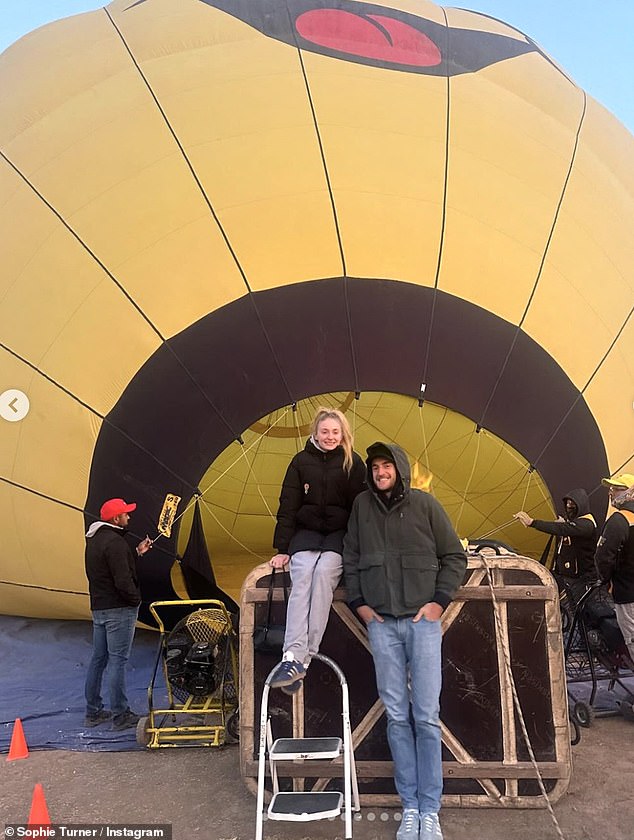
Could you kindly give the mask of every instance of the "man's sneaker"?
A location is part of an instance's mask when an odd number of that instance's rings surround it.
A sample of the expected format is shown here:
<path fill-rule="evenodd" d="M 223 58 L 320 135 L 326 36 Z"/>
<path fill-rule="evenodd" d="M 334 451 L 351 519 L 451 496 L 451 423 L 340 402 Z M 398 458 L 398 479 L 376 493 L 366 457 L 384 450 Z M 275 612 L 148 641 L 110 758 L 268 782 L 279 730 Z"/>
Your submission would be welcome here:
<path fill-rule="evenodd" d="M 88 727 L 94 727 L 99 725 L 111 719 L 112 715 L 110 711 L 102 709 L 98 712 L 93 714 L 86 714 L 84 722 L 84 725 Z"/>
<path fill-rule="evenodd" d="M 304 679 L 306 672 L 302 663 L 294 660 L 290 660 L 281 662 L 275 671 L 269 685 L 274 688 L 280 688 L 283 686 L 289 686 L 299 680 Z"/>
<path fill-rule="evenodd" d="M 129 709 L 121 714 L 117 715 L 112 718 L 113 722 L 112 727 L 113 731 L 119 731 L 130 728 L 135 727 L 140 719 L 140 716 L 136 714 Z"/>
<path fill-rule="evenodd" d="M 404 809 L 403 811 L 401 823 L 396 835 L 396 840 L 419 840 L 419 812 L 415 809 Z"/>
<path fill-rule="evenodd" d="M 440 827 L 438 815 L 435 813 L 421 813 L 420 817 L 419 840 L 443 840 L 442 832 Z"/>

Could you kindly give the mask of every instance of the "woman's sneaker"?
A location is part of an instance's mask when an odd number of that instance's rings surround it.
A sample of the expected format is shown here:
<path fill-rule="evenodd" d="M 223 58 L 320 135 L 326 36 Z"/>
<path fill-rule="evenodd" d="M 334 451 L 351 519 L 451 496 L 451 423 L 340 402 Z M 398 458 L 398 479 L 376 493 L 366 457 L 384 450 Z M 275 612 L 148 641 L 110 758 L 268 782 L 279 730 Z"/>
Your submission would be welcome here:
<path fill-rule="evenodd" d="M 286 694 L 290 696 L 295 696 L 299 691 L 302 685 L 302 681 L 299 679 L 289 685 L 281 686 L 281 691 Z"/>
<path fill-rule="evenodd" d="M 442 832 L 440 827 L 438 815 L 435 813 L 422 813 L 420 816 L 419 840 L 443 840 Z"/>
<path fill-rule="evenodd" d="M 396 840 L 419 840 L 419 812 L 415 809 L 404 809 L 403 811 L 401 823 L 396 835 Z"/>
<path fill-rule="evenodd" d="M 284 686 L 289 686 L 299 680 L 304 679 L 306 672 L 302 663 L 294 660 L 290 660 L 281 662 L 275 671 L 269 685 L 274 688 L 280 688 Z"/>

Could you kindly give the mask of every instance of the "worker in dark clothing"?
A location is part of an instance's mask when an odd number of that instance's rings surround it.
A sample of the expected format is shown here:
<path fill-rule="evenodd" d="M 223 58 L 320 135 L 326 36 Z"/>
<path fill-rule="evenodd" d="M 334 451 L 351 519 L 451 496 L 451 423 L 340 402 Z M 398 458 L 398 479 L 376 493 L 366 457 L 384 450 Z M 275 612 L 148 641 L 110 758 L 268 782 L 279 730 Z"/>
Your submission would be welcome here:
<path fill-rule="evenodd" d="M 100 520 L 91 525 L 86 534 L 85 567 L 89 585 L 90 603 L 93 619 L 93 654 L 88 669 L 85 686 L 86 710 L 85 725 L 93 727 L 112 719 L 112 728 L 117 731 L 136 726 L 139 716 L 130 710 L 125 685 L 125 666 L 130 654 L 141 597 L 136 570 L 136 557 L 145 554 L 153 545 L 148 536 L 136 546 L 136 554 L 125 538 L 131 512 L 137 508 L 135 503 L 128 504 L 122 499 L 110 499 L 101 506 Z M 108 666 L 110 710 L 105 710 L 101 695 L 102 677 Z"/>
<path fill-rule="evenodd" d="M 563 497 L 565 514 L 554 521 L 534 520 L 526 511 L 519 511 L 514 517 L 526 527 L 531 527 L 539 531 L 556 536 L 558 540 L 554 568 L 555 573 L 562 577 L 591 582 L 596 579 L 594 560 L 597 534 L 596 521 L 590 511 L 588 493 L 583 489 L 578 488 L 571 491 Z"/>
<path fill-rule="evenodd" d="M 613 479 L 604 479 L 603 484 L 609 487 L 611 505 L 615 509 L 611 516 L 607 519 L 597 546 L 595 557 L 596 567 L 600 578 L 603 582 L 611 584 L 617 620 L 632 660 L 634 660 L 634 474 L 623 474 Z"/>

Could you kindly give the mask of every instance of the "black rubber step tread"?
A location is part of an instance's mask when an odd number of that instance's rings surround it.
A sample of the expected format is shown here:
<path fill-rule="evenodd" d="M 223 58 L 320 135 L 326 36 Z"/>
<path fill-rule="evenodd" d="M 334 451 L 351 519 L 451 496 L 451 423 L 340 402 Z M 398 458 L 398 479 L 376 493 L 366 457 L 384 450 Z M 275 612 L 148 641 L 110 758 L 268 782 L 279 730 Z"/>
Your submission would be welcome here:
<path fill-rule="evenodd" d="M 273 819 L 319 819 L 338 815 L 341 811 L 343 796 L 340 792 L 332 791 L 324 792 L 287 792 L 274 794 L 268 809 L 269 817 Z"/>
<path fill-rule="evenodd" d="M 336 757 L 341 753 L 342 745 L 342 740 L 337 737 L 327 737 L 315 738 L 283 738 L 277 739 L 271 747 L 270 754 L 271 758 L 280 757 L 290 758 L 292 757 L 301 758 L 302 756 L 311 755 L 317 757 Z"/>

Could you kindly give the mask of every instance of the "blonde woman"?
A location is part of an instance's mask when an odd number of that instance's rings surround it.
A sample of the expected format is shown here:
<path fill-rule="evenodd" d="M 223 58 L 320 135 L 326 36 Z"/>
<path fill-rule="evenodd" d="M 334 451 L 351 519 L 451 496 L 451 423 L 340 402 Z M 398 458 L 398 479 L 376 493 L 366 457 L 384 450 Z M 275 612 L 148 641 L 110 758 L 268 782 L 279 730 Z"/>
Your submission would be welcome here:
<path fill-rule="evenodd" d="M 277 552 L 270 561 L 272 568 L 281 569 L 289 563 L 292 587 L 289 597 L 283 658 L 271 681 L 272 687 L 282 687 L 286 693 L 293 694 L 298 689 L 313 655 L 317 653 L 327 624 L 334 591 L 341 577 L 343 538 L 354 499 L 365 487 L 366 468 L 362 460 L 354 451 L 351 431 L 345 416 L 338 410 L 319 407 L 311 424 L 311 434 L 303 450 L 293 457 L 283 481 L 273 543 Z"/>

